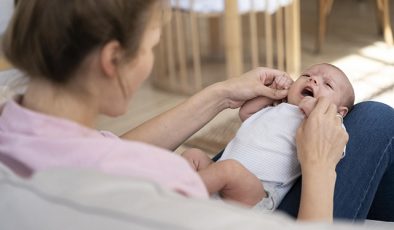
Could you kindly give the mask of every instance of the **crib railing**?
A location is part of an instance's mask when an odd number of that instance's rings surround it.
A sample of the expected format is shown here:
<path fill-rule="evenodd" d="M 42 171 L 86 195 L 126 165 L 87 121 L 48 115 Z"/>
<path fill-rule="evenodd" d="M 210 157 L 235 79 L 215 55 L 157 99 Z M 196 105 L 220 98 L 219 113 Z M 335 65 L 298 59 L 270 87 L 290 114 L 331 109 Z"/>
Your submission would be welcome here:
<path fill-rule="evenodd" d="M 246 12 L 240 12 L 239 5 L 237 0 L 224 0 L 224 12 L 214 13 L 200 13 L 192 9 L 188 10 L 181 7 L 181 0 L 174 0 L 173 14 L 171 22 L 164 26 L 161 41 L 156 50 L 156 62 L 151 82 L 156 86 L 172 91 L 189 94 L 193 93 L 212 83 L 228 78 L 240 76 L 243 72 L 254 67 L 263 66 L 280 69 L 293 74 L 298 74 L 300 70 L 300 31 L 299 0 L 286 0 L 290 3 L 278 8 L 273 12 L 266 10 L 262 12 L 255 9 L 256 0 L 238 0 L 241 1 L 250 1 L 251 8 Z M 280 0 L 259 0 L 267 3 Z M 190 5 L 194 4 L 193 0 L 190 0 Z"/>

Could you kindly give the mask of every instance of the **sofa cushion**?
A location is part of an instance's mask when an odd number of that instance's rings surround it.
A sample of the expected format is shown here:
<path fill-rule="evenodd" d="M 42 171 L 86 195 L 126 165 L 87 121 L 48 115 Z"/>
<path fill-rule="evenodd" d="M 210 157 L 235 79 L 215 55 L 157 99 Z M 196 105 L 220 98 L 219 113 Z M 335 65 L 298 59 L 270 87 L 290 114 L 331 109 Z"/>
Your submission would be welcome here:
<path fill-rule="evenodd" d="M 323 223 L 296 223 L 285 215 L 277 214 L 263 214 L 241 207 L 224 203 L 220 201 L 187 198 L 171 191 L 166 190 L 151 182 L 137 179 L 114 176 L 94 171 L 70 169 L 62 169 L 34 173 L 31 178 L 22 178 L 16 175 L 5 166 L 0 163 L 0 229 L 105 229 L 231 229 L 335 229 L 357 229 L 366 227 L 342 223 L 331 225 Z"/>

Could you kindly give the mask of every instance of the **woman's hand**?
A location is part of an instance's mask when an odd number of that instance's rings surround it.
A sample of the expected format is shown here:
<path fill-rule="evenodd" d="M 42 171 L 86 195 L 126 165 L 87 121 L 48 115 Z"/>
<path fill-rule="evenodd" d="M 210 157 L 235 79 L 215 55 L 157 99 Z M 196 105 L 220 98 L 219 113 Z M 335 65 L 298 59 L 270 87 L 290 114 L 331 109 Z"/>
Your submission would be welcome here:
<path fill-rule="evenodd" d="M 303 121 L 297 131 L 296 139 L 298 159 L 301 165 L 302 177 L 302 187 L 300 208 L 298 218 L 302 220 L 320 220 L 332 221 L 333 217 L 333 201 L 336 176 L 335 168 L 341 158 L 344 147 L 348 140 L 348 134 L 342 127 L 342 120 L 337 116 L 337 109 L 336 105 L 330 103 L 327 98 L 321 97 L 307 119 Z"/>
<path fill-rule="evenodd" d="M 239 116 L 242 122 L 248 118 L 256 112 L 262 109 L 275 103 L 280 103 L 283 98 L 280 98 L 280 100 L 265 96 L 257 96 L 243 103 L 239 111 Z M 268 73 L 272 73 L 271 77 L 265 77 L 263 85 L 275 90 L 288 90 L 293 82 L 293 81 L 286 73 L 282 72 L 276 72 L 278 70 L 265 69 L 262 71 L 267 71 Z M 287 91 L 281 91 L 281 93 L 285 93 Z M 270 72 L 274 70 L 275 72 Z M 287 97 L 287 92 L 286 95 Z"/>
<path fill-rule="evenodd" d="M 296 141 L 297 145 L 298 158 L 303 169 L 317 167 L 326 167 L 335 170 L 335 168 L 342 156 L 343 150 L 348 140 L 348 134 L 342 127 L 342 120 L 337 115 L 337 109 L 336 105 L 330 103 L 328 99 L 324 97 L 321 97 L 307 119 L 302 123 L 297 131 Z"/>
<path fill-rule="evenodd" d="M 275 78 L 281 78 L 274 84 L 279 84 L 284 86 L 288 84 L 292 81 L 288 74 L 282 71 L 277 70 L 263 67 L 258 67 L 244 74 L 240 77 L 231 79 L 223 82 L 217 83 L 222 85 L 225 92 L 225 97 L 227 101 L 226 108 L 238 108 L 244 104 L 247 101 L 257 97 L 262 96 L 269 98 L 269 99 L 280 100 L 286 97 L 288 93 L 288 89 L 282 89 L 269 87 L 275 82 Z"/>

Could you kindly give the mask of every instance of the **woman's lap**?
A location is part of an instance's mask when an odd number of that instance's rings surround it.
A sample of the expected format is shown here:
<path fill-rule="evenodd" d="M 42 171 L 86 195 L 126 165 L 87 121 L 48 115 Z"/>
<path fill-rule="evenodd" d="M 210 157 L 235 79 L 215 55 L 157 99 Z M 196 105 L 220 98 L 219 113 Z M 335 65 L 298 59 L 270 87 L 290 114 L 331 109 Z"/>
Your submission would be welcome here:
<path fill-rule="evenodd" d="M 359 219 L 363 219 L 367 218 L 382 220 L 389 220 L 394 221 L 394 146 L 394 109 L 382 103 L 374 102 L 363 102 L 356 105 L 352 111 L 346 117 L 344 122 L 350 137 L 347 147 L 345 158 L 341 160 L 337 167 L 337 180 L 335 189 L 334 206 L 334 218 Z M 297 215 L 298 211 L 301 187 L 301 177 L 289 192 L 280 205 L 279 209 L 293 216 Z"/>

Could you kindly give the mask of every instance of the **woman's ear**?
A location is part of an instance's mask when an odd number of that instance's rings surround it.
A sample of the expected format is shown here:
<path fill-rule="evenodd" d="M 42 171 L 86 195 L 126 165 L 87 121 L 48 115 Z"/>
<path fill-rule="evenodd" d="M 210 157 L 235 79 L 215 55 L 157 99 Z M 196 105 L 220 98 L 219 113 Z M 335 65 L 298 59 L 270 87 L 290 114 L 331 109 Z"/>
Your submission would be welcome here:
<path fill-rule="evenodd" d="M 121 59 L 122 51 L 120 43 L 118 41 L 112 40 L 104 45 L 100 53 L 100 62 L 101 68 L 105 76 L 112 78 L 117 77 L 118 73 L 117 69 Z"/>
<path fill-rule="evenodd" d="M 346 116 L 348 112 L 348 108 L 344 106 L 340 106 L 338 109 L 338 113 L 343 117 L 345 117 Z"/>

